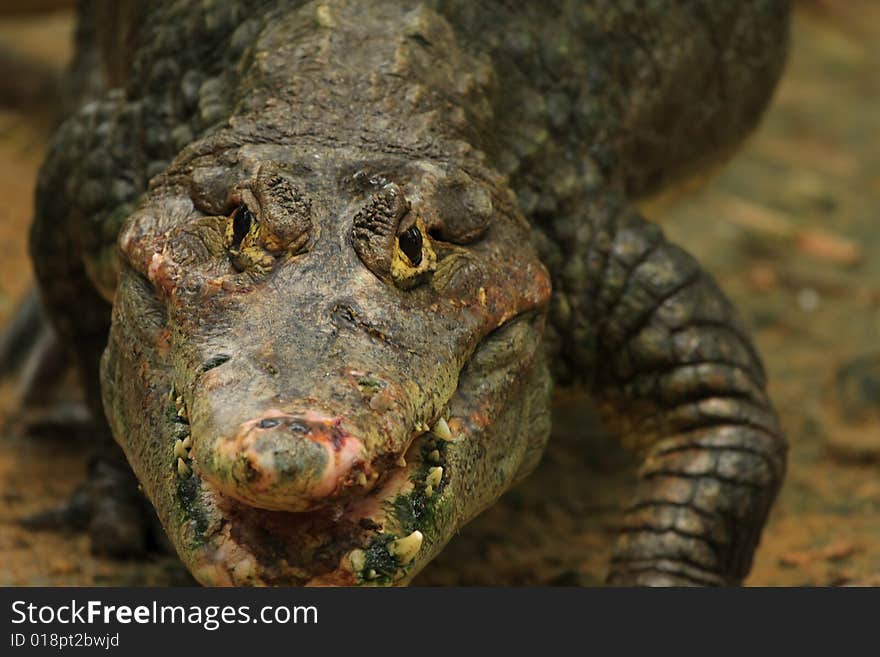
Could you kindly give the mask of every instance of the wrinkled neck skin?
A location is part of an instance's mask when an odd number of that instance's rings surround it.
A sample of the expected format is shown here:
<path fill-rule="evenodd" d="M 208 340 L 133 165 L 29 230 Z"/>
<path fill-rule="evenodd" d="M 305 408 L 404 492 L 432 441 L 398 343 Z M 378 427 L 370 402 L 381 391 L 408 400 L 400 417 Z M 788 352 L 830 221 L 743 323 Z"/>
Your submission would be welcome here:
<path fill-rule="evenodd" d="M 101 364 L 104 404 L 114 432 L 182 559 L 201 583 L 212 585 L 385 585 L 406 583 L 437 554 L 458 529 L 536 465 L 549 432 L 549 376 L 541 345 L 551 285 L 513 195 L 486 155 L 481 135 L 492 134 L 494 80 L 488 62 L 464 52 L 446 21 L 429 10 L 377 4 L 329 2 L 271 14 L 242 62 L 231 117 L 185 148 L 152 187 L 119 236 L 121 262 L 109 344 Z"/>

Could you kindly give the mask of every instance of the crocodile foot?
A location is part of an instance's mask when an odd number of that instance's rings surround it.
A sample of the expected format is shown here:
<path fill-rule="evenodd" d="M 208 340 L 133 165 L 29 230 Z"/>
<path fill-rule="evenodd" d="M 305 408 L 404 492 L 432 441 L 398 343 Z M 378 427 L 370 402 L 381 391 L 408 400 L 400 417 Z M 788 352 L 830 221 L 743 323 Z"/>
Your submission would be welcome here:
<path fill-rule="evenodd" d="M 23 300 L 10 321 L 0 334 L 0 381 L 9 382 L 11 389 L 11 411 L 3 426 L 6 432 L 18 435 L 75 437 L 94 434 L 94 423 L 69 358 L 60 344 L 44 312 L 36 289 L 32 289 Z"/>
<path fill-rule="evenodd" d="M 92 552 L 97 555 L 118 558 L 140 557 L 150 551 L 166 548 L 167 541 L 146 499 L 138 488 L 137 481 L 118 448 L 114 446 L 112 456 L 101 456 L 94 458 L 90 464 L 87 480 L 75 490 L 68 501 L 60 507 L 48 510 L 20 519 L 21 525 L 30 530 L 69 531 L 86 531 L 90 535 Z"/>

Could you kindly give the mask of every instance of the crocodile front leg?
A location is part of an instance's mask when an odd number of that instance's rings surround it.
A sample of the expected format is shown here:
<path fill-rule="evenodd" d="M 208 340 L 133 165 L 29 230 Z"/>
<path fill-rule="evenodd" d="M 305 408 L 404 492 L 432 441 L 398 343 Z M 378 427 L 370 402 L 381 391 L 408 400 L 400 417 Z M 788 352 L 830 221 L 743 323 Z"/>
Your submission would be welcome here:
<path fill-rule="evenodd" d="M 114 442 L 102 408 L 98 366 L 108 338 L 111 304 L 116 282 L 116 233 L 120 222 L 129 214 L 146 182 L 146 173 L 138 159 L 130 156 L 141 134 L 140 107 L 118 91 L 110 91 L 98 101 L 86 105 L 59 129 L 41 170 L 38 183 L 34 221 L 31 228 L 31 253 L 45 311 L 61 344 L 79 373 L 92 419 L 78 430 L 89 432 L 94 453 L 88 477 L 63 507 L 22 519 L 26 526 L 36 529 L 88 529 L 94 552 L 115 556 L 130 556 L 143 553 L 152 541 L 151 511 L 118 445 Z M 64 425 L 65 434 L 71 434 L 70 427 Z M 40 420 L 35 408 L 34 419 Z"/>
<path fill-rule="evenodd" d="M 621 201 L 608 197 L 586 204 L 586 215 L 563 243 L 569 244 L 557 283 L 557 317 L 563 316 L 559 346 L 569 371 L 584 373 L 608 425 L 643 457 L 635 497 L 625 513 L 607 581 L 614 585 L 737 585 L 748 573 L 763 524 L 781 483 L 785 469 L 786 443 L 765 390 L 765 377 L 759 357 L 732 306 L 710 277 L 687 252 L 666 241 L 660 229 L 641 218 Z"/>

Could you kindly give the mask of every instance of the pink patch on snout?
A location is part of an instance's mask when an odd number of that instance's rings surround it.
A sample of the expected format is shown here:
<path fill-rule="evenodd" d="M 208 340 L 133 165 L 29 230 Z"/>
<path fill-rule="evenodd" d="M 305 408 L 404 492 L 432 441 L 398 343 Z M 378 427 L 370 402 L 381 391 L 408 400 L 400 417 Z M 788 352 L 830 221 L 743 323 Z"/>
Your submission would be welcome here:
<path fill-rule="evenodd" d="M 318 500 L 331 495 L 338 490 L 351 473 L 353 466 L 357 463 L 363 461 L 364 445 L 360 439 L 350 434 L 341 427 L 341 419 L 326 416 L 313 411 L 291 414 L 278 409 L 270 409 L 267 413 L 242 425 L 239 434 L 247 437 L 225 446 L 227 450 L 235 451 L 242 450 L 250 452 L 254 441 L 260 430 L 258 426 L 261 421 L 274 419 L 283 420 L 294 420 L 308 427 L 309 431 L 294 438 L 320 444 L 327 453 L 327 463 L 319 479 L 307 490 L 301 492 L 307 499 Z M 271 488 L 277 479 L 270 467 L 263 471 L 262 484 Z M 254 453 L 254 461 L 258 463 L 261 458 Z"/>
<path fill-rule="evenodd" d="M 147 274 L 148 280 L 158 288 L 168 294 L 173 288 L 173 283 L 174 263 L 166 255 L 159 253 L 154 253 L 149 264 Z"/>
<path fill-rule="evenodd" d="M 359 460 L 365 449 L 362 441 L 343 430 L 340 425 L 340 420 L 328 418 L 312 411 L 308 411 L 300 416 L 311 425 L 318 424 L 327 426 L 327 431 L 321 431 L 312 439 L 321 442 L 327 452 L 327 466 L 320 481 L 313 487 L 313 496 L 318 497 L 324 497 L 334 492 L 340 481 L 348 477 L 355 462 Z"/>
<path fill-rule="evenodd" d="M 150 261 L 148 269 L 148 278 L 150 281 L 155 283 L 156 279 L 159 278 L 160 272 L 164 267 L 166 259 L 161 253 L 154 253 Z"/>

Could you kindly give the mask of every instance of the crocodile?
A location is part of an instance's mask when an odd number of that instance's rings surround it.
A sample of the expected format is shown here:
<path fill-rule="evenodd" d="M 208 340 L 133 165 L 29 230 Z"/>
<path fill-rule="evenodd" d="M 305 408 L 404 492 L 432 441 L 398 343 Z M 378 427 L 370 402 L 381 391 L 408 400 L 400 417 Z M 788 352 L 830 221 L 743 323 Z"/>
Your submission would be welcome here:
<path fill-rule="evenodd" d="M 167 0 L 159 2 L 81 2 L 69 87 L 76 111 L 59 127 L 39 176 L 30 248 L 46 313 L 61 343 L 70 348 L 94 413 L 108 422 L 94 431 L 101 455 L 83 494 L 95 549 L 119 554 L 143 546 L 149 522 L 138 506 L 139 485 L 184 564 L 199 582 L 211 585 L 404 585 L 432 560 L 460 528 L 535 468 L 548 438 L 553 384 L 588 389 L 605 424 L 640 460 L 638 483 L 622 518 L 607 576 L 610 585 L 738 585 L 748 573 L 762 529 L 784 476 L 787 444 L 766 391 L 766 375 L 743 321 L 708 273 L 639 213 L 635 203 L 723 162 L 758 123 L 782 71 L 787 47 L 789 3 L 779 0 L 472 2 L 468 0 L 288 0 Z"/>

